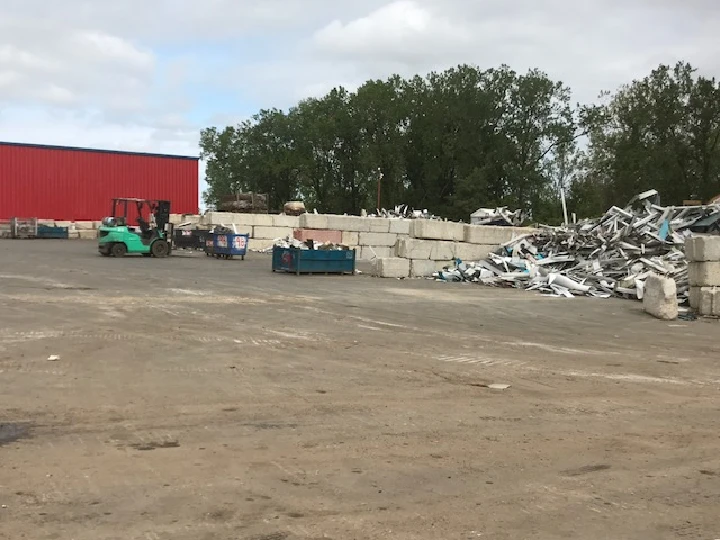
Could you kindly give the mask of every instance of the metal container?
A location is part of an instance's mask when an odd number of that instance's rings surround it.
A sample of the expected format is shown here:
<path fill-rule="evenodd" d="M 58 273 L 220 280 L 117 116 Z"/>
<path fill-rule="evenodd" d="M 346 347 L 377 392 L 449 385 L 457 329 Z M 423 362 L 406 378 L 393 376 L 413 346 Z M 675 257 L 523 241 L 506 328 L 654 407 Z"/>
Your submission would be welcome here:
<path fill-rule="evenodd" d="M 237 234 L 224 232 L 222 233 L 212 233 L 206 238 L 205 247 L 205 254 L 216 258 L 232 259 L 236 256 L 240 256 L 243 261 L 246 254 L 249 242 L 249 234 Z"/>
<path fill-rule="evenodd" d="M 69 239 L 69 227 L 62 227 L 43 225 L 38 225 L 37 230 L 37 238 L 44 239 Z"/>
<path fill-rule="evenodd" d="M 112 198 L 123 197 L 170 200 L 172 213 L 198 214 L 198 193 L 199 171 L 197 157 L 176 156 L 52 146 L 9 143 L 0 143 L 0 219 L 18 216 L 35 216 L 41 219 L 53 219 L 59 221 L 98 221 L 108 215 Z M 135 223 L 136 216 L 128 216 L 128 222 Z"/>
<path fill-rule="evenodd" d="M 213 236 L 209 230 L 189 230 L 175 229 L 173 235 L 173 244 L 175 249 L 188 249 L 199 250 L 205 248 L 207 238 Z"/>
<path fill-rule="evenodd" d="M 272 255 L 272 272 L 281 271 L 294 273 L 298 275 L 305 273 L 310 274 L 355 274 L 356 250 L 305 250 L 292 247 L 286 248 L 274 245 Z"/>

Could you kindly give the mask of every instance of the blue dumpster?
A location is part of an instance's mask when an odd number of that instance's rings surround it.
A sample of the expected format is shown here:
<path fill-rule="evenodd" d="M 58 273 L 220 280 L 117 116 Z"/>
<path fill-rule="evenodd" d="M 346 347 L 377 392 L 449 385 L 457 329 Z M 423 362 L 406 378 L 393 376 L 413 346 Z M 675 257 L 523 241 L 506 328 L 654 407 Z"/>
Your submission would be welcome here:
<path fill-rule="evenodd" d="M 240 256 L 243 260 L 246 253 L 249 241 L 249 234 L 215 233 L 206 237 L 205 248 L 206 255 L 215 257 L 216 258 L 231 259 L 235 256 Z"/>
<path fill-rule="evenodd" d="M 355 268 L 356 254 L 355 250 L 305 250 L 292 247 L 286 248 L 279 246 L 274 246 L 272 256 L 272 272 L 281 271 L 294 273 L 298 275 L 305 273 L 312 274 L 316 273 L 329 274 L 354 274 Z"/>

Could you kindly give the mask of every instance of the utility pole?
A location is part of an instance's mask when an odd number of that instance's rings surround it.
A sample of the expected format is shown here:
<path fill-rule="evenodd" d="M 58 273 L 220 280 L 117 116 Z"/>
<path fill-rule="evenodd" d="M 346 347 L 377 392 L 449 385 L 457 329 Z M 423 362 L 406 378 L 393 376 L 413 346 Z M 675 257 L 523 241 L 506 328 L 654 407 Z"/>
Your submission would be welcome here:
<path fill-rule="evenodd" d="M 377 170 L 378 175 L 377 188 L 377 211 L 379 212 L 381 208 L 381 181 L 384 176 L 379 167 Z"/>

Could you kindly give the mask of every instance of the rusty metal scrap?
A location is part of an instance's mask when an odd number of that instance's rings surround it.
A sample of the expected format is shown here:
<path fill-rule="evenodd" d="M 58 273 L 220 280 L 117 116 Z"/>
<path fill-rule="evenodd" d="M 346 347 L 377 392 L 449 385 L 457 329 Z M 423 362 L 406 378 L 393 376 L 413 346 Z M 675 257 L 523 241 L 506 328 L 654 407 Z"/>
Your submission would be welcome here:
<path fill-rule="evenodd" d="M 686 207 L 663 207 L 658 204 L 656 190 L 651 190 L 636 197 L 624 208 L 611 207 L 603 217 L 557 227 L 541 226 L 538 232 L 514 239 L 483 261 L 472 263 L 457 261 L 455 267 L 436 274 L 435 279 L 478 282 L 482 284 L 536 290 L 555 296 L 571 297 L 578 295 L 602 297 L 618 296 L 642 299 L 645 281 L 650 274 L 657 274 L 675 279 L 679 301 L 686 301 L 689 289 L 687 264 L 684 252 L 684 239 L 696 222 L 720 213 L 720 204 Z"/>

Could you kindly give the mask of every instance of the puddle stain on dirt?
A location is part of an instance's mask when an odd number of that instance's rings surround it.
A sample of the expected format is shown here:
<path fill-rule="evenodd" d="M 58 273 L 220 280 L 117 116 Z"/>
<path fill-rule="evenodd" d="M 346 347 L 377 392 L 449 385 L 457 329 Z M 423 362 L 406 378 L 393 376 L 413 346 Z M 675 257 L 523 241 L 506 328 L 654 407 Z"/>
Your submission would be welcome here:
<path fill-rule="evenodd" d="M 10 443 L 16 442 L 20 440 L 29 438 L 30 434 L 30 425 L 19 423 L 0 423 L 0 447 Z"/>

